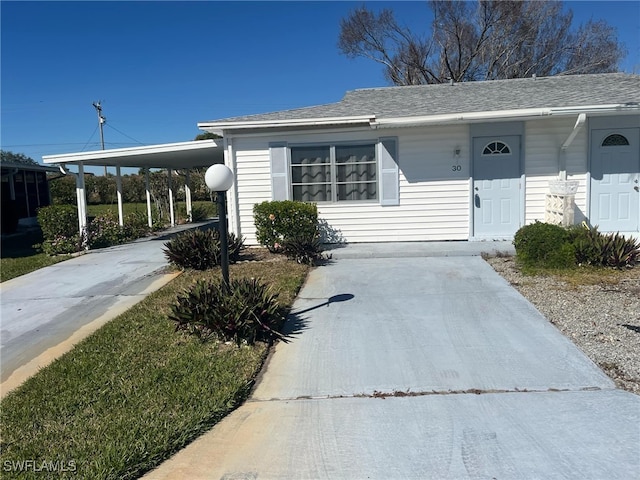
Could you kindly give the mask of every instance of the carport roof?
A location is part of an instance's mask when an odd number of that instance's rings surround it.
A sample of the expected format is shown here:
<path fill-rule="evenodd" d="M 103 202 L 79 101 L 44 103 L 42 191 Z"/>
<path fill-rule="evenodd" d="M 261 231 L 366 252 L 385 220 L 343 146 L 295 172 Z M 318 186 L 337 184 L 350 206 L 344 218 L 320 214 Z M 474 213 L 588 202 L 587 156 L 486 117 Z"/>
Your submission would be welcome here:
<path fill-rule="evenodd" d="M 64 154 L 42 156 L 43 162 L 47 164 L 73 165 L 81 163 L 86 166 L 114 166 L 140 168 L 166 168 L 177 169 L 201 167 L 207 167 L 215 163 L 224 163 L 223 146 L 222 139 L 212 140 L 205 140 L 144 146 Z"/>

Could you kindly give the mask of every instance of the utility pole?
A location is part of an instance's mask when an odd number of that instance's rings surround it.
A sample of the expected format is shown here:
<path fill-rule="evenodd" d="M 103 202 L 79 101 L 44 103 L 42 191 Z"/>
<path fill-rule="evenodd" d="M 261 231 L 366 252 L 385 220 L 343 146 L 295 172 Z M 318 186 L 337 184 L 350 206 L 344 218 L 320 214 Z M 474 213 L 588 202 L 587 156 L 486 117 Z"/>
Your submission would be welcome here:
<path fill-rule="evenodd" d="M 106 123 L 106 118 L 102 114 L 102 107 L 100 101 L 92 103 L 97 112 L 98 116 L 100 133 L 101 143 L 102 150 L 104 150 L 103 124 Z M 107 175 L 107 166 L 104 166 L 104 172 L 105 178 Z"/>

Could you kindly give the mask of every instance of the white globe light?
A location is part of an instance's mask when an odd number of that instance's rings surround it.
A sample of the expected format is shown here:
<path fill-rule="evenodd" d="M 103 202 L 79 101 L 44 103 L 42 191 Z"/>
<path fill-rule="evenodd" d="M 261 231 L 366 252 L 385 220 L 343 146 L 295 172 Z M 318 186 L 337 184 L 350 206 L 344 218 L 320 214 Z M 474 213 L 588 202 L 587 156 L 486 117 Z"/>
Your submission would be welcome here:
<path fill-rule="evenodd" d="M 226 166 L 222 164 L 214 164 L 208 168 L 205 174 L 205 182 L 208 188 L 212 191 L 226 191 L 230 189 L 233 184 L 234 180 L 233 172 Z"/>

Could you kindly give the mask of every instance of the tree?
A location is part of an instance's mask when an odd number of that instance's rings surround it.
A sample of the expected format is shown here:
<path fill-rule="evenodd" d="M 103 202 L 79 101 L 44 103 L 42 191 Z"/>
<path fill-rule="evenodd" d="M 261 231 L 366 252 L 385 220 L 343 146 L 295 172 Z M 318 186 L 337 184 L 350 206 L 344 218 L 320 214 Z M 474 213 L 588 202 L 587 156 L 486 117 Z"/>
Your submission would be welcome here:
<path fill-rule="evenodd" d="M 36 161 L 29 157 L 23 154 L 19 153 L 17 154 L 10 151 L 0 150 L 0 161 L 2 162 L 23 164 L 30 165 L 39 165 Z"/>
<path fill-rule="evenodd" d="M 193 139 L 196 141 L 211 139 L 218 139 L 222 138 L 222 137 L 216 134 L 209 132 L 204 132 L 199 134 Z"/>
<path fill-rule="evenodd" d="M 395 85 L 413 85 L 435 83 L 520 78 L 535 75 L 542 76 L 614 72 L 626 53 L 624 47 L 618 42 L 615 28 L 602 21 L 591 21 L 572 30 L 573 11 L 564 12 L 561 1 L 541 0 L 507 1 L 493 0 L 480 0 L 472 2 L 434 0 L 429 2 L 434 17 L 430 36 L 419 36 L 398 24 L 390 10 L 383 10 L 377 15 L 363 6 L 352 11 L 341 23 L 338 47 L 349 58 L 364 57 L 383 64 L 386 78 Z"/>

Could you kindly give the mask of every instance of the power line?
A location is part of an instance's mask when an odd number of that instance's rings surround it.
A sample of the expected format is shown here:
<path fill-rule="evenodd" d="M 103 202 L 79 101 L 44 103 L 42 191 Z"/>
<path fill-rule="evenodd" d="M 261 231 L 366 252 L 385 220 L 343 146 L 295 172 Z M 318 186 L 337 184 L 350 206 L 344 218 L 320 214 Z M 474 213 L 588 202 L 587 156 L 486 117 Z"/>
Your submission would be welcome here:
<path fill-rule="evenodd" d="M 82 151 L 84 151 L 87 146 L 88 146 L 92 139 L 95 134 L 95 133 L 98 128 L 97 126 L 96 126 L 93 131 L 89 139 L 86 143 L 81 150 Z"/>
<path fill-rule="evenodd" d="M 112 129 L 124 136 L 132 140 L 141 145 L 146 145 L 146 144 L 128 135 L 114 127 L 112 124 L 108 124 L 107 126 Z"/>

